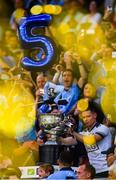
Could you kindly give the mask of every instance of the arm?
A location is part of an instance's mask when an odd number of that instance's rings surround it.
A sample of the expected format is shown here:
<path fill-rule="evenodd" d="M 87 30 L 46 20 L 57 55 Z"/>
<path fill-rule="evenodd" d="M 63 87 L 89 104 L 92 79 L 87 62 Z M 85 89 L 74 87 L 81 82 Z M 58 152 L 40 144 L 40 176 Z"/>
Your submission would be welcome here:
<path fill-rule="evenodd" d="M 72 60 L 72 52 L 70 51 L 66 51 L 64 55 L 64 59 L 63 60 L 65 64 L 67 70 L 68 69 L 72 69 L 72 62 L 71 64 Z"/>
<path fill-rule="evenodd" d="M 56 72 L 54 76 L 53 75 L 53 79 L 52 82 L 56 84 L 57 84 L 60 76 L 60 72 Z"/>
<path fill-rule="evenodd" d="M 59 76 L 60 78 L 62 68 L 61 65 L 57 64 L 59 65 L 56 65 L 55 69 L 56 71 L 55 76 L 54 74 L 52 82 L 56 84 L 59 82 Z"/>
<path fill-rule="evenodd" d="M 59 139 L 59 143 L 60 142 L 65 145 L 76 145 L 77 143 L 77 142 L 76 138 L 70 137 L 65 137 L 67 138 L 60 137 Z"/>
<path fill-rule="evenodd" d="M 85 83 L 85 82 L 87 78 L 87 73 L 83 64 L 80 58 L 79 54 L 76 53 L 74 54 L 73 55 L 71 51 L 67 51 L 64 55 L 64 60 L 66 67 L 66 69 L 72 69 L 73 71 L 72 66 L 72 62 L 74 58 L 78 64 L 79 70 L 81 76 L 78 81 L 77 83 L 80 88 L 82 88 Z"/>
<path fill-rule="evenodd" d="M 74 54 L 74 58 L 77 62 L 78 63 L 79 71 L 81 76 L 78 81 L 78 83 L 77 83 L 80 88 L 82 88 L 87 78 L 87 73 L 84 66 L 82 62 L 79 54 Z"/>
<path fill-rule="evenodd" d="M 75 132 L 74 130 L 72 133 L 72 134 L 74 137 L 75 138 L 79 141 L 83 143 L 83 135 Z"/>
<path fill-rule="evenodd" d="M 83 139 L 85 138 L 83 137 L 87 135 L 83 135 L 79 133 L 76 133 L 74 130 L 72 134 L 74 137 L 75 138 L 79 141 L 83 143 L 84 143 L 84 140 Z M 101 135 L 96 134 L 94 135 L 95 141 L 96 142 L 101 141 L 103 138 Z"/>
<path fill-rule="evenodd" d="M 101 141 L 103 138 L 104 137 L 98 134 L 96 134 L 94 135 L 96 142 L 97 142 Z"/>
<path fill-rule="evenodd" d="M 40 129 L 37 133 L 37 139 L 38 145 L 43 145 L 44 143 L 43 137 L 41 140 L 40 135 L 44 132 Z"/>

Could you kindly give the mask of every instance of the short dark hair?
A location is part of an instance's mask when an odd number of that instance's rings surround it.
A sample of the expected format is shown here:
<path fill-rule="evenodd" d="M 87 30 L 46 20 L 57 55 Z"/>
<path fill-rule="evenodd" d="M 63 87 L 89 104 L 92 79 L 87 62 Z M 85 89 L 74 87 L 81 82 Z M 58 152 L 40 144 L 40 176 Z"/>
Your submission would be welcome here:
<path fill-rule="evenodd" d="M 63 71 L 63 75 L 65 72 L 71 72 L 73 79 L 74 77 L 74 73 L 72 69 L 66 69 Z"/>
<path fill-rule="evenodd" d="M 96 172 L 95 168 L 90 164 L 88 163 L 83 165 L 85 165 L 85 170 L 91 174 L 91 178 L 92 180 L 95 176 Z"/>
<path fill-rule="evenodd" d="M 97 114 L 97 117 L 96 118 L 97 122 L 102 123 L 105 118 L 105 116 L 101 108 L 98 104 L 93 101 L 88 101 L 88 106 L 87 110 L 91 110 L 89 111 L 93 112 Z"/>
<path fill-rule="evenodd" d="M 67 166 L 71 166 L 73 161 L 73 157 L 70 151 L 62 151 L 59 156 L 59 160 L 62 164 Z"/>
<path fill-rule="evenodd" d="M 45 170 L 46 173 L 50 173 L 50 174 L 54 173 L 54 168 L 50 163 L 46 163 L 39 166 L 40 169 L 41 167 L 44 171 Z"/>

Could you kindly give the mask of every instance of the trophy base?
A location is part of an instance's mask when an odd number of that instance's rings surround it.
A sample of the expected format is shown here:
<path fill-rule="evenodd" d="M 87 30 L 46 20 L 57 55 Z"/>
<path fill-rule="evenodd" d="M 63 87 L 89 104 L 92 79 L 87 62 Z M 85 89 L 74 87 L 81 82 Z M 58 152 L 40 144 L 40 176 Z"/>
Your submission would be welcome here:
<path fill-rule="evenodd" d="M 58 164 L 57 163 L 58 157 L 59 159 L 59 154 L 61 153 L 63 146 L 62 145 L 52 144 L 45 144 L 41 146 L 39 146 L 39 162 L 42 163 L 50 163 L 54 165 Z M 51 142 L 46 142 L 49 143 Z M 54 143 L 53 141 L 52 143 Z"/>
<path fill-rule="evenodd" d="M 46 145 L 58 145 L 58 142 L 56 141 L 47 141 L 43 144 Z"/>

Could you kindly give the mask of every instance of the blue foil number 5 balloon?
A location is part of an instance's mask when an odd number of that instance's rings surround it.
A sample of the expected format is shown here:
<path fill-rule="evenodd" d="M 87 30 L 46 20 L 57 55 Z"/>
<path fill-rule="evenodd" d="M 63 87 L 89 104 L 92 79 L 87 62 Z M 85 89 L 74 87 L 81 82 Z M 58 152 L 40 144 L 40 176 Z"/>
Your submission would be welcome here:
<path fill-rule="evenodd" d="M 42 71 L 48 68 L 53 62 L 57 58 L 56 51 L 56 47 L 54 41 L 50 38 L 42 34 L 42 35 L 35 33 L 34 34 L 34 30 L 44 29 L 48 26 L 52 19 L 51 15 L 47 14 L 39 14 L 41 15 L 30 16 L 23 19 L 19 27 L 19 37 L 21 41 L 23 48 L 28 50 L 29 51 L 28 55 L 23 58 L 21 62 L 22 66 L 26 69 L 32 71 Z"/>

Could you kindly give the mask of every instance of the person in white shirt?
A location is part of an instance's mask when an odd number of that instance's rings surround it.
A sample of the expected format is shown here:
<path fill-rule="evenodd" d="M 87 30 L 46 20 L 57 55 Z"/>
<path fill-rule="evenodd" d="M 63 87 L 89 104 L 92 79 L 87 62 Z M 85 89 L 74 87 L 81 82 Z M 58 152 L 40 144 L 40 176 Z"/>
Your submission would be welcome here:
<path fill-rule="evenodd" d="M 72 134 L 77 140 L 83 142 L 87 151 L 88 156 L 90 164 L 96 169 L 96 178 L 101 177 L 99 178 L 105 177 L 103 178 L 108 177 L 108 167 L 106 158 L 106 154 L 103 154 L 103 152 L 107 150 L 111 147 L 112 141 L 110 132 L 109 128 L 104 125 L 97 122 L 97 115 L 95 107 L 93 102 L 88 102 L 88 108 L 81 113 L 84 125 L 87 128 L 80 133 L 73 131 Z M 87 140 L 89 141 L 85 143 L 85 138 L 88 136 L 89 139 L 92 136 L 94 140 L 92 143 L 90 139 Z"/>
<path fill-rule="evenodd" d="M 96 25 L 100 23 L 102 19 L 102 17 L 101 13 L 97 12 L 97 6 L 96 1 L 91 1 L 89 7 L 89 13 L 82 18 L 80 22 L 77 26 L 77 32 L 79 30 L 82 24 L 89 23 L 91 24 L 90 28 L 92 28 L 96 27 Z"/>

